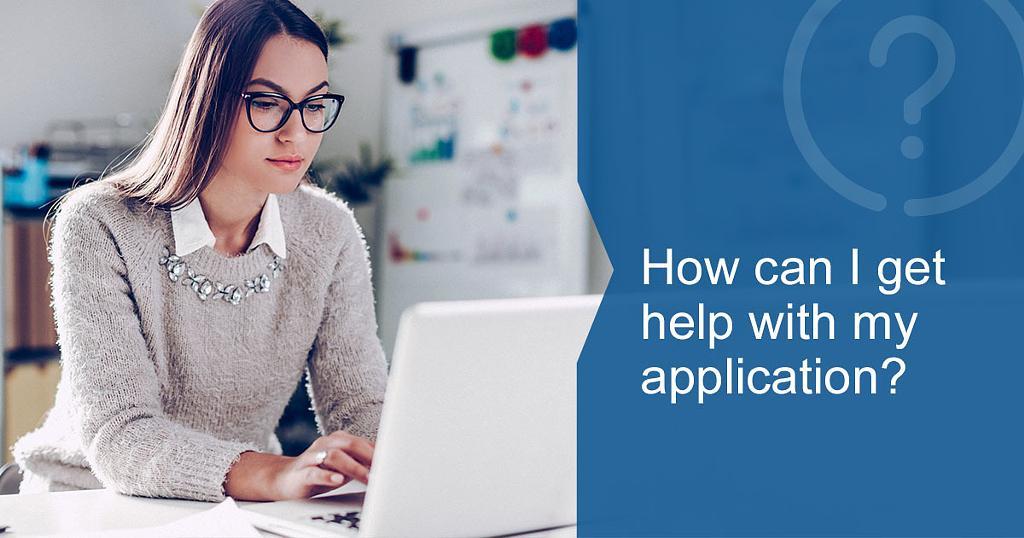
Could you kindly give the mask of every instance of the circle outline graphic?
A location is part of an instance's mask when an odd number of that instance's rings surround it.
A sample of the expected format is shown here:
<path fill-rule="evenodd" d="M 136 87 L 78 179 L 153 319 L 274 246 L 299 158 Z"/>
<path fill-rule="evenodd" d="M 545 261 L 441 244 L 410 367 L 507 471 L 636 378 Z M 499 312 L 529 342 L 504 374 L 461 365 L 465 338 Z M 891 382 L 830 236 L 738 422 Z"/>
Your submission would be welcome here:
<path fill-rule="evenodd" d="M 851 202 L 874 211 L 883 211 L 887 205 L 886 197 L 855 182 L 838 169 L 824 154 L 814 139 L 807 122 L 803 107 L 802 88 L 803 67 L 810 44 L 822 22 L 842 0 L 816 0 L 799 23 L 787 52 L 783 77 L 783 101 L 789 129 L 800 152 L 810 167 L 828 186 Z M 904 212 L 910 216 L 928 216 L 952 211 L 975 201 L 997 186 L 1016 166 L 1024 154 L 1024 104 L 1023 102 L 1015 130 L 1002 154 L 980 175 L 964 185 L 946 193 L 920 198 L 910 199 L 904 202 Z M 1008 0 L 984 0 L 1006 27 L 1017 49 L 1019 63 L 1024 71 L 1024 20 Z"/>

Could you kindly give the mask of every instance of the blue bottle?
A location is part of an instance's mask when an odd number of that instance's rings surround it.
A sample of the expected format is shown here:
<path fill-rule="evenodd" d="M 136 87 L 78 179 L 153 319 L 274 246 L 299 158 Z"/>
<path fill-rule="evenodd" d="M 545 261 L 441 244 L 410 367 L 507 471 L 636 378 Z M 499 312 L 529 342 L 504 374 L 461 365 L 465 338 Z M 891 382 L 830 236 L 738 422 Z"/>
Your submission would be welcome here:
<path fill-rule="evenodd" d="M 50 152 L 49 146 L 42 144 L 34 144 L 29 151 L 29 157 L 25 163 L 21 188 L 21 201 L 23 205 L 31 207 L 40 207 L 49 200 L 49 178 L 48 163 Z"/>
<path fill-rule="evenodd" d="M 11 207 L 40 207 L 49 200 L 49 172 L 48 163 L 50 150 L 47 145 L 40 143 L 31 145 L 24 158 L 22 168 L 19 174 L 6 176 L 4 180 L 4 205 Z"/>

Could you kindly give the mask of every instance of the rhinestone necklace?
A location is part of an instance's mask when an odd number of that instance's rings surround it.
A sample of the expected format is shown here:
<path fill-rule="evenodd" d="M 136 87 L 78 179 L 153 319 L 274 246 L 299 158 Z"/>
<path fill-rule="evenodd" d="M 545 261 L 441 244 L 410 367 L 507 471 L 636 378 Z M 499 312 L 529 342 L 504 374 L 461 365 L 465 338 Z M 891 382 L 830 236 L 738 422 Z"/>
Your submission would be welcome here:
<path fill-rule="evenodd" d="M 267 266 L 271 276 L 263 273 L 245 281 L 243 285 L 225 284 L 219 281 L 215 281 L 204 275 L 197 273 L 183 260 L 175 254 L 171 254 L 169 248 L 165 246 L 159 259 L 159 265 L 165 268 L 168 278 L 173 282 L 181 282 L 184 286 L 189 286 L 201 301 L 205 301 L 209 298 L 215 299 L 221 299 L 233 305 L 239 305 L 241 300 L 255 293 L 266 293 L 270 291 L 271 280 L 277 278 L 285 267 L 279 256 L 274 255 L 272 260 Z"/>

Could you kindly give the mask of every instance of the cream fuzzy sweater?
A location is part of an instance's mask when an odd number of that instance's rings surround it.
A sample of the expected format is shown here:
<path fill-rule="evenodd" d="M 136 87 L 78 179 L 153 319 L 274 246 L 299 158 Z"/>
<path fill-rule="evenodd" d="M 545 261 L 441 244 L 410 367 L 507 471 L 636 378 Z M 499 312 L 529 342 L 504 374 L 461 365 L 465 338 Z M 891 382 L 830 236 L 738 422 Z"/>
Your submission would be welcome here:
<path fill-rule="evenodd" d="M 281 453 L 274 430 L 297 383 L 306 372 L 320 434 L 343 430 L 375 440 L 388 373 L 377 331 L 367 249 L 361 230 L 347 204 L 322 189 L 307 185 L 277 198 L 289 253 L 275 279 L 273 252 L 265 243 L 239 257 L 227 257 L 207 246 L 181 257 L 180 276 L 173 282 L 163 249 L 175 250 L 170 213 L 121 199 L 110 184 L 100 180 L 74 190 L 55 217 L 50 249 L 54 308 L 62 366 L 55 402 L 40 428 L 19 439 L 12 450 L 20 466 L 52 491 L 106 487 L 130 495 L 218 501 L 225 497 L 222 486 L 228 469 L 245 450 Z M 204 301 L 201 274 L 209 278 L 212 292 Z M 236 285 L 243 292 L 233 305 L 229 285 Z M 215 282 L 230 293 L 216 294 Z M 192 270 L 198 281 L 194 286 L 187 270 Z"/>

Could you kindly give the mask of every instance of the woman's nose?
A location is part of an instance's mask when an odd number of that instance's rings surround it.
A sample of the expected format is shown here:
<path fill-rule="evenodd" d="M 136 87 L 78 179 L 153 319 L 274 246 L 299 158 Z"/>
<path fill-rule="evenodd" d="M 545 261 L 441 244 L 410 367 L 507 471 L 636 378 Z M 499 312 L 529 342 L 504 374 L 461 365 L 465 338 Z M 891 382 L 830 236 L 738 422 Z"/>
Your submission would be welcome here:
<path fill-rule="evenodd" d="M 307 133 L 302 121 L 301 115 L 299 109 L 292 109 L 285 124 L 278 132 L 278 137 L 282 142 L 287 141 L 300 141 Z"/>

